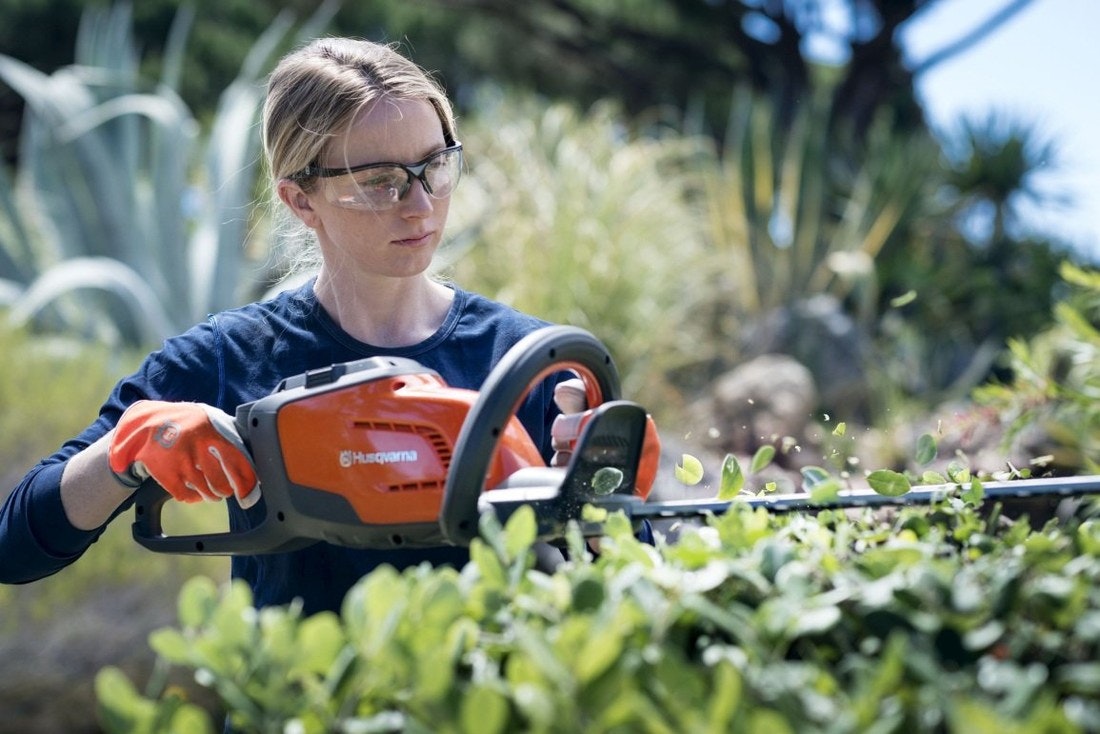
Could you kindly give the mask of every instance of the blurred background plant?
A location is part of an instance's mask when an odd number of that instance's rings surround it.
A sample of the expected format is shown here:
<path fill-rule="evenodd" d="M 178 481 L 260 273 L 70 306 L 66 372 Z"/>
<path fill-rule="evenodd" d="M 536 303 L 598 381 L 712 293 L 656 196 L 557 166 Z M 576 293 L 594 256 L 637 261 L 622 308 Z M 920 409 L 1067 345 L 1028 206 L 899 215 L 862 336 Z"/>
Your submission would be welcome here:
<path fill-rule="evenodd" d="M 0 251 L 0 292 L 11 322 L 131 346 L 152 344 L 195 323 L 208 313 L 236 305 L 266 288 L 267 248 L 253 237 L 265 231 L 255 218 L 258 134 L 257 115 L 262 94 L 261 78 L 285 43 L 292 24 L 289 15 L 280 15 L 253 45 L 237 78 L 222 92 L 212 120 L 204 131 L 177 93 L 187 38 L 195 10 L 184 5 L 170 31 L 160 79 L 150 87 L 139 73 L 139 56 L 128 5 L 118 4 L 107 10 L 93 7 L 83 14 L 76 42 L 75 63 L 47 75 L 10 56 L 0 56 L 0 79 L 21 94 L 26 103 L 15 177 L 0 176 L 0 231 L 4 234 Z M 318 14 L 301 32 L 308 38 L 327 24 L 331 12 Z"/>
<path fill-rule="evenodd" d="M 665 414 L 683 397 L 668 377 L 710 342 L 706 326 L 695 317 L 708 292 L 707 283 L 716 265 L 701 236 L 697 213 L 687 197 L 700 142 L 680 135 L 639 135 L 613 105 L 597 105 L 584 114 L 563 103 L 548 104 L 530 96 L 504 97 L 487 89 L 478 97 L 477 111 L 461 132 L 469 150 L 470 172 L 457 194 L 451 244 L 444 257 L 456 282 L 550 320 L 581 326 L 601 335 L 621 366 L 624 394 L 648 394 Z"/>
<path fill-rule="evenodd" d="M 886 113 L 870 127 L 864 140 L 842 149 L 831 143 L 824 124 L 828 88 L 797 109 L 789 126 L 783 126 L 778 109 L 766 99 L 746 92 L 735 99 L 724 143 L 716 160 L 703 162 L 701 203 L 705 219 L 705 238 L 719 257 L 713 283 L 706 289 L 711 341 L 719 347 L 713 363 L 696 379 L 702 386 L 744 359 L 775 351 L 793 356 L 810 369 L 821 391 L 822 409 L 869 420 L 871 409 L 881 418 L 886 406 L 873 404 L 877 396 L 865 391 L 876 365 L 871 359 L 884 302 L 876 262 L 886 246 L 904 247 L 918 221 L 935 214 L 931 197 L 940 178 L 935 162 L 933 141 L 927 135 L 899 130 Z"/>
<path fill-rule="evenodd" d="M 0 586 L 0 731 L 9 732 L 70 732 L 97 731 L 94 719 L 88 714 L 92 693 L 91 679 L 102 666 L 118 663 L 141 681 L 150 678 L 154 662 L 147 650 L 147 631 L 174 620 L 174 599 L 184 581 L 199 574 L 223 581 L 229 575 L 222 560 L 159 556 L 143 552 L 131 538 L 128 522 L 114 523 L 76 566 L 28 586 Z M 55 450 L 61 441 L 76 434 L 88 424 L 119 374 L 135 367 L 141 355 L 91 343 L 49 339 L 0 324 L 0 355 L 19 355 L 19 359 L 6 358 L 0 389 L 0 477 L 5 495 L 35 460 Z M 211 506 L 177 518 L 180 528 L 217 527 L 225 509 Z M 173 682 L 207 701 L 191 682 L 172 678 Z"/>
<path fill-rule="evenodd" d="M 1100 274 L 1063 262 L 1061 274 L 1070 291 L 1055 307 L 1053 325 L 1029 337 L 1010 339 L 1004 359 L 1011 378 L 1005 381 L 989 382 L 979 387 L 973 396 L 978 404 L 994 408 L 1009 427 L 1006 438 L 1012 440 L 1027 432 L 1045 434 L 1043 443 L 1050 451 L 1049 464 L 1064 471 L 1100 473 Z"/>

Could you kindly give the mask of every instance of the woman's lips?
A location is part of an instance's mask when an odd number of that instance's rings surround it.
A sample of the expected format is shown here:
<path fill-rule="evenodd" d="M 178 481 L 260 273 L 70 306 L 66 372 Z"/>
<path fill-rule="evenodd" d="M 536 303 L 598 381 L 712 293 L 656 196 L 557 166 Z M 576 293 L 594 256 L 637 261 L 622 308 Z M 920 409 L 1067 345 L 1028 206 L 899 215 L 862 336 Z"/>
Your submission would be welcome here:
<path fill-rule="evenodd" d="M 394 243 L 401 246 L 412 247 L 427 245 L 431 240 L 434 233 L 429 232 L 423 234 L 405 239 L 395 240 Z"/>

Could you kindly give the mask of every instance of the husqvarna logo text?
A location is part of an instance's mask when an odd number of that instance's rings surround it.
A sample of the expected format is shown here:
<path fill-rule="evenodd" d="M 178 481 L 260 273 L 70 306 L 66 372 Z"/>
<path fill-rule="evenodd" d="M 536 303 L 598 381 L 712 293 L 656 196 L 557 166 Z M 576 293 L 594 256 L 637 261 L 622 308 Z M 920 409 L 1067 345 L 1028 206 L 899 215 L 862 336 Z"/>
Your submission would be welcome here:
<path fill-rule="evenodd" d="M 363 452 L 351 450 L 342 450 L 339 456 L 340 464 L 344 469 L 357 465 L 407 463 L 416 462 L 418 458 L 417 450 L 407 450 L 372 452 Z"/>

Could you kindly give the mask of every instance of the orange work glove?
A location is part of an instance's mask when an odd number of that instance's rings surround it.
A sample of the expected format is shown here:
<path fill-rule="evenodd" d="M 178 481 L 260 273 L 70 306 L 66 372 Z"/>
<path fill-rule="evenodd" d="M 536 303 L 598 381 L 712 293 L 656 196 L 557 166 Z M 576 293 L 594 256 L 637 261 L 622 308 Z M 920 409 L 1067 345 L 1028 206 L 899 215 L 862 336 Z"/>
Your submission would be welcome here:
<path fill-rule="evenodd" d="M 553 395 L 554 402 L 561 412 L 554 420 L 551 429 L 553 454 L 549 466 L 566 466 L 571 458 L 573 444 L 577 438 L 577 421 L 588 406 L 584 382 L 579 378 L 571 378 L 558 383 L 555 387 Z"/>
<path fill-rule="evenodd" d="M 143 400 L 134 403 L 125 411 L 115 429 L 109 449 L 110 468 L 124 485 L 136 487 L 150 476 L 178 501 L 191 503 L 206 500 L 217 501 L 234 495 L 243 509 L 250 507 L 260 499 L 260 492 L 254 466 L 230 416 L 221 410 L 205 404 Z"/>

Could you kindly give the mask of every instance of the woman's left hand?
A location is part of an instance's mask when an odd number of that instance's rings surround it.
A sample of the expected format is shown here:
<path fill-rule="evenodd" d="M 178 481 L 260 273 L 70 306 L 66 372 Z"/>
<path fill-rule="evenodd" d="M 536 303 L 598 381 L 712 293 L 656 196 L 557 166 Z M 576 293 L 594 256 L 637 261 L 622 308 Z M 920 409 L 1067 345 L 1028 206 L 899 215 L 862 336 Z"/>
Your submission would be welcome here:
<path fill-rule="evenodd" d="M 563 466 L 567 465 L 572 455 L 572 446 L 577 437 L 568 435 L 570 431 L 565 431 L 566 436 L 554 435 L 562 433 L 563 423 L 567 422 L 569 415 L 580 413 L 587 409 L 586 391 L 583 381 L 579 378 L 571 378 L 558 383 L 554 389 L 554 402 L 561 411 L 561 415 L 557 416 L 551 428 L 553 455 L 550 462 L 550 466 Z"/>

